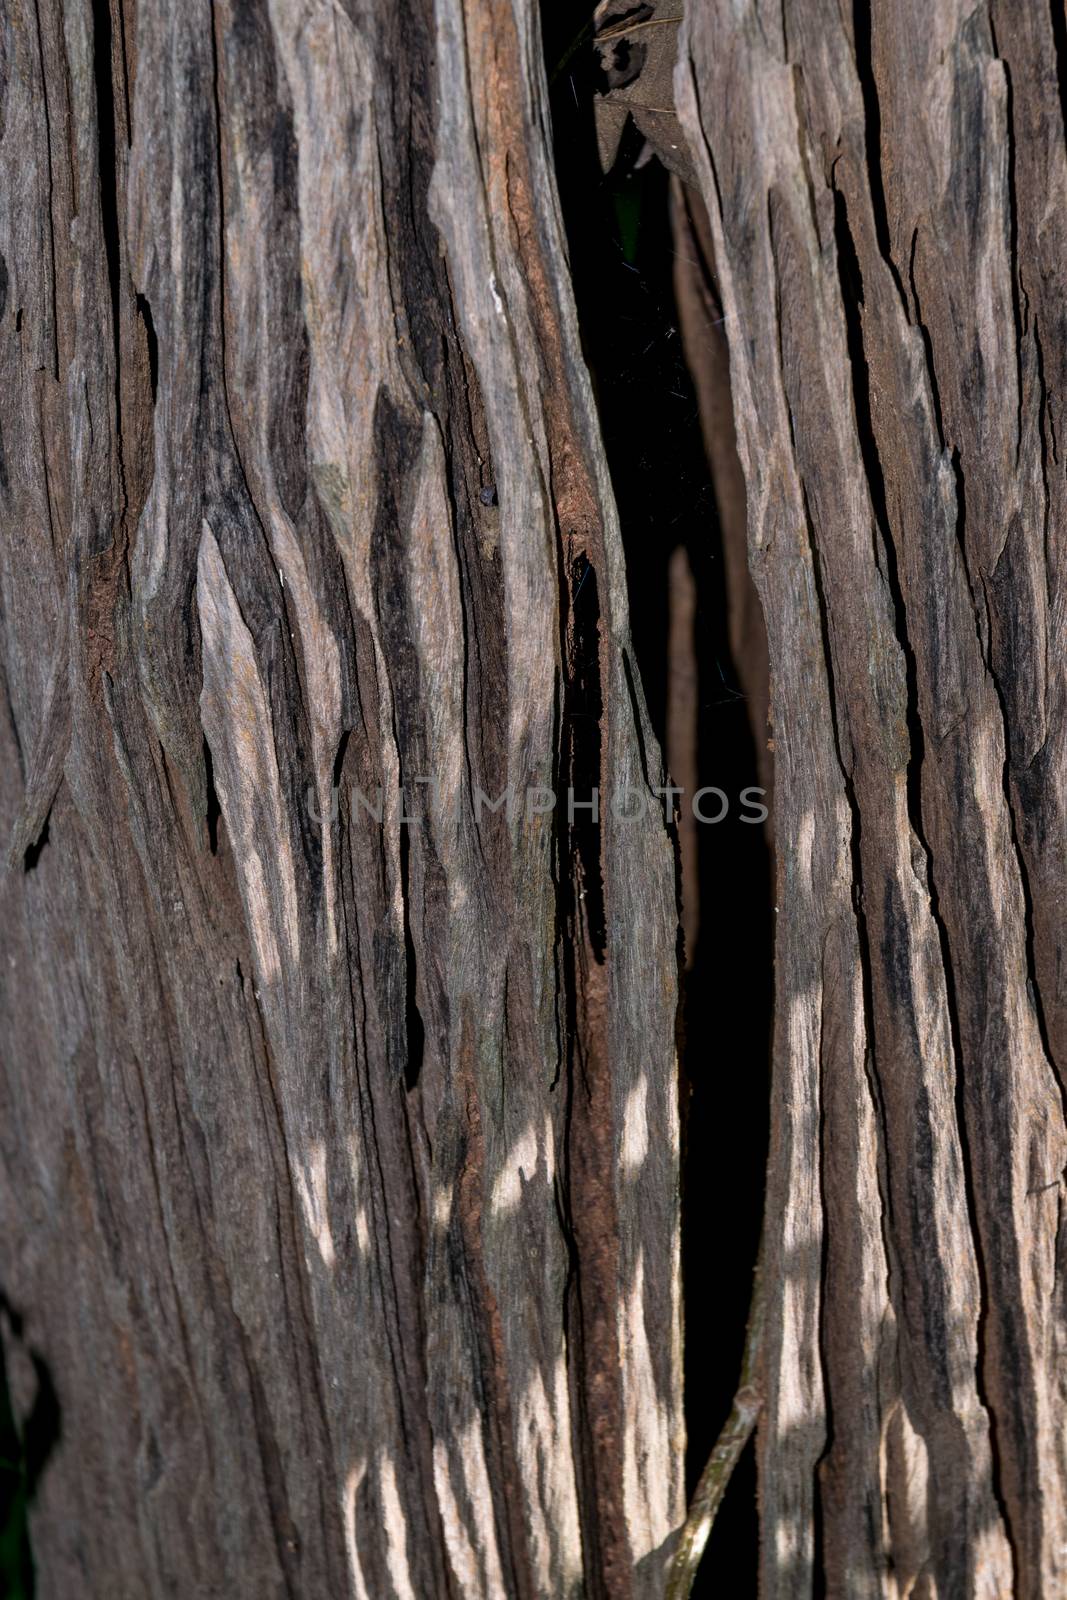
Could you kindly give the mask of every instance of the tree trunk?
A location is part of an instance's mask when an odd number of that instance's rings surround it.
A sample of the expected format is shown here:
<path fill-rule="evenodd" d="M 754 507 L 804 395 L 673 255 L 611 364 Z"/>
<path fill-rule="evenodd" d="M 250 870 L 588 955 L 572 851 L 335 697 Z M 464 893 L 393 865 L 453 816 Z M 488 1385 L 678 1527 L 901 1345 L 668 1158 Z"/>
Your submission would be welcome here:
<path fill-rule="evenodd" d="M 702 841 L 664 816 L 664 775 L 632 651 L 620 530 L 577 326 L 549 147 L 547 90 L 536 0 L 0 0 L 1 808 L 11 839 L 0 972 L 0 1324 L 16 1407 L 47 1429 L 31 1520 L 39 1595 L 648 1598 L 665 1595 L 683 1520 L 675 852 L 690 875 Z M 766 772 L 769 697 L 777 871 L 772 1130 L 760 1288 L 740 1397 L 713 1463 L 716 1495 L 757 1411 L 764 1600 L 1055 1597 L 1067 1592 L 1065 1077 L 1067 1073 L 1067 564 L 1060 408 L 1067 383 L 1067 25 L 1033 0 L 891 0 L 845 13 L 825 0 L 691 0 L 680 34 L 676 122 L 666 101 L 679 10 L 611 1 L 595 25 L 613 41 L 643 27 L 650 79 L 611 87 L 612 151 L 630 114 L 692 187 L 674 195 L 678 301 L 716 483 L 735 654 Z M 671 652 L 691 671 L 692 572 L 675 562 Z M 673 686 L 668 736 L 691 782 L 692 681 Z M 715 1269 L 715 1216 L 687 1221 Z M 724 1048 L 714 1071 L 759 1071 Z M 700 927 L 732 915 L 705 895 Z"/>
<path fill-rule="evenodd" d="M 0 15 L 3 614 L 2 802 L 15 862 L 3 883 L 2 1278 L 14 1388 L 20 1346 L 56 1392 L 60 1433 L 34 1502 L 33 1541 L 41 1596 L 658 1596 L 682 1506 L 674 848 L 658 791 L 664 780 L 631 659 L 619 532 L 576 327 L 552 174 L 538 17 L 531 2 L 247 0 L 7 0 Z"/>
<path fill-rule="evenodd" d="M 747 490 L 749 558 L 768 626 L 776 776 L 776 1010 L 760 1442 L 763 1595 L 918 1596 L 1057 1596 L 1067 1592 L 1064 1074 L 1067 1070 L 1065 629 L 1067 493 L 1059 422 L 1067 375 L 1064 275 L 1067 221 L 1062 9 L 1023 1 L 857 4 L 853 15 L 821 0 L 792 0 L 781 9 L 742 0 L 688 8 L 677 78 L 679 107 L 705 201 L 729 344 L 736 430 Z"/>

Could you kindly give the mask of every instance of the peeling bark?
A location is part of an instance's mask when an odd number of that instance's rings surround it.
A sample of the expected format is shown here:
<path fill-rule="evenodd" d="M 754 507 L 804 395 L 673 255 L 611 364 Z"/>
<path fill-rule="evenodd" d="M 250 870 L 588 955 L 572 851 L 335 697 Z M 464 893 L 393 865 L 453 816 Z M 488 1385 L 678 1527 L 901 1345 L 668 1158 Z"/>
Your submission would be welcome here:
<path fill-rule="evenodd" d="M 775 1069 L 765 1268 L 768 1288 L 760 1433 L 763 1594 L 898 1596 L 1057 1596 L 1067 1587 L 1063 1258 L 1065 742 L 1065 492 L 1056 425 L 1067 355 L 1062 269 L 1067 168 L 1053 16 L 1036 4 L 834 6 L 794 0 L 779 10 L 756 4 L 690 6 L 675 83 L 707 211 L 729 345 L 736 434 L 747 488 L 749 561 L 767 622 L 776 771 L 777 911 Z"/>
<path fill-rule="evenodd" d="M 619 532 L 575 321 L 550 161 L 538 18 L 530 2 L 434 5 L 45 0 L 1 12 L 2 429 L 3 804 L 15 865 L 3 882 L 0 1282 L 55 1382 L 63 1428 L 33 1511 L 41 1595 L 655 1596 L 682 1516 L 674 850 L 655 789 L 665 781 L 631 661 Z M 561 806 L 527 814 L 526 785 L 555 788 Z M 565 802 L 601 787 L 600 826 Z M 636 820 L 609 803 L 625 787 L 650 801 Z"/>

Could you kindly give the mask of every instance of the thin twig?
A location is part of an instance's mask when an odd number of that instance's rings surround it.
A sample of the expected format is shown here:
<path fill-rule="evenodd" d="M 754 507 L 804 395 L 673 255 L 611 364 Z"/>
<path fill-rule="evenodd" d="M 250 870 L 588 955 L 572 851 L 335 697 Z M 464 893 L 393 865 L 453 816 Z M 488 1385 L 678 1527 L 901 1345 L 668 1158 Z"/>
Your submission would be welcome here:
<path fill-rule="evenodd" d="M 680 24 L 683 19 L 681 15 L 672 17 L 654 18 L 625 25 L 595 35 L 594 43 L 598 44 L 622 37 L 632 32 L 645 28 L 662 25 Z"/>
<path fill-rule="evenodd" d="M 595 24 L 594 18 L 590 17 L 569 45 L 553 70 L 549 78 L 549 87 L 553 87 L 570 61 L 585 41 L 592 35 Z"/>
<path fill-rule="evenodd" d="M 669 108 L 656 106 L 630 98 L 624 98 L 625 88 L 610 91 L 602 97 L 608 103 L 615 103 L 648 112 L 667 115 L 677 119 L 677 112 L 673 107 Z"/>
<path fill-rule="evenodd" d="M 763 1399 L 759 1371 L 765 1322 L 761 1259 L 756 1265 L 740 1379 L 729 1417 L 720 1433 L 696 1488 L 671 1566 L 665 1600 L 689 1600 L 699 1565 L 729 1481 L 754 1428 Z"/>

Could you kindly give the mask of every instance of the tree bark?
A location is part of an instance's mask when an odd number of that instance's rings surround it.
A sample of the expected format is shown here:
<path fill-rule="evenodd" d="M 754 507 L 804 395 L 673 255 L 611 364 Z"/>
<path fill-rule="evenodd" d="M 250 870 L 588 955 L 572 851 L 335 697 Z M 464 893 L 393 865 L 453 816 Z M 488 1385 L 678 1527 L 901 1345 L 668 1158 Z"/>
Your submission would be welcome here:
<path fill-rule="evenodd" d="M 241 0 L 8 0 L 0 12 L 3 718 L 0 790 L 14 864 L 3 881 L 1 1283 L 24 1344 L 55 1385 L 61 1428 L 32 1512 L 39 1595 L 658 1596 L 682 1514 L 674 848 L 657 788 L 665 781 L 630 654 L 621 542 L 575 321 L 552 173 L 538 17 L 531 1 Z M 567 808 L 600 787 L 600 817 Z"/>
<path fill-rule="evenodd" d="M 777 923 L 773 1120 L 764 1262 L 766 1296 L 759 1442 L 764 1596 L 881 1596 L 1053 1596 L 1067 1590 L 1067 1463 L 1064 1451 L 1064 1075 L 1067 1070 L 1065 608 L 1067 497 L 1059 433 L 1067 354 L 1063 270 L 1067 222 L 1061 10 L 1030 3 L 857 5 L 852 13 L 816 0 L 743 4 L 688 7 L 677 78 L 679 108 L 706 205 L 729 345 L 736 431 L 747 491 L 749 560 L 767 622 L 776 771 Z"/>
<path fill-rule="evenodd" d="M 631 644 L 620 530 L 578 334 L 553 173 L 535 0 L 0 0 L 0 620 L 0 809 L 10 837 L 0 970 L 0 1319 L 18 1412 L 53 1392 L 59 1419 L 31 1514 L 40 1595 L 662 1597 L 684 1514 L 678 1201 L 676 843 Z M 736 654 L 764 764 L 769 700 L 777 874 L 772 1134 L 758 1315 L 740 1398 L 708 1477 L 711 1505 L 758 1411 L 762 1593 L 766 1600 L 1051 1597 L 1067 1592 L 1066 1112 L 1067 498 L 1058 416 L 1067 378 L 1066 26 L 1034 0 L 857 3 L 692 0 L 680 31 L 676 118 L 664 98 L 676 15 L 647 7 L 648 84 L 620 57 L 608 104 L 615 150 L 630 114 L 694 189 L 675 197 L 678 299 L 717 486 Z M 615 1 L 597 14 L 613 51 L 633 18 Z M 695 706 L 675 698 L 672 725 L 683 748 Z"/>

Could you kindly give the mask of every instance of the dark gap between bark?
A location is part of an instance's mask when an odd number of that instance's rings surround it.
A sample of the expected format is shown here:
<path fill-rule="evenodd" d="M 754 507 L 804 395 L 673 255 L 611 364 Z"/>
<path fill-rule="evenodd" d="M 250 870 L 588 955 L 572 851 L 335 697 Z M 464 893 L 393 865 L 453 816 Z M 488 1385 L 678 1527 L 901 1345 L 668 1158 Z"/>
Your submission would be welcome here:
<path fill-rule="evenodd" d="M 698 785 L 715 785 L 731 798 L 723 823 L 699 827 L 697 882 L 682 881 L 682 893 L 699 896 L 700 928 L 685 981 L 681 1033 L 681 1086 L 684 1149 L 683 1244 L 686 1357 L 687 1487 L 691 1493 L 732 1403 L 740 1366 L 762 1215 L 769 1090 L 767 1070 L 772 992 L 773 930 L 768 852 L 763 830 L 740 821 L 739 792 L 760 782 L 749 714 L 730 655 L 724 565 L 712 483 L 674 301 L 667 174 L 655 159 L 642 161 L 643 139 L 630 124 L 611 174 L 599 171 L 593 122 L 596 62 L 589 46 L 575 51 L 552 87 L 552 112 L 557 172 L 583 343 L 594 386 L 626 553 L 633 655 L 657 738 L 665 748 L 669 685 L 670 561 L 679 546 L 686 552 L 696 588 L 695 647 L 698 687 L 695 765 Z M 732 1594 L 755 1593 L 757 1534 L 754 1455 L 750 1445 L 730 1482 L 693 1593 L 710 1595 L 728 1572 Z M 549 75 L 573 42 L 574 16 L 555 0 L 544 0 L 542 15 Z"/>

